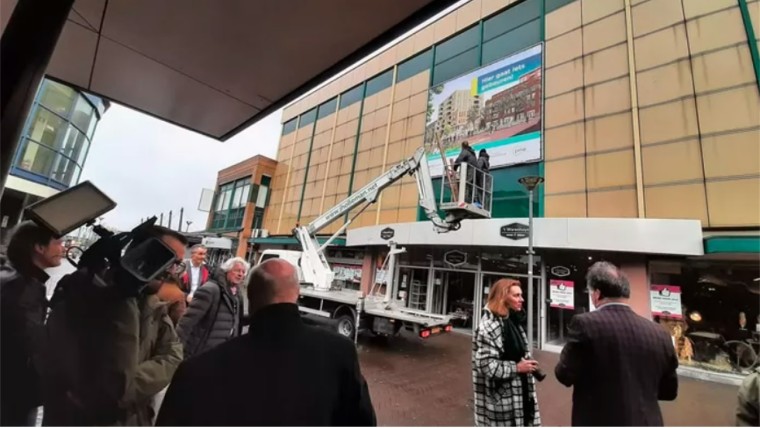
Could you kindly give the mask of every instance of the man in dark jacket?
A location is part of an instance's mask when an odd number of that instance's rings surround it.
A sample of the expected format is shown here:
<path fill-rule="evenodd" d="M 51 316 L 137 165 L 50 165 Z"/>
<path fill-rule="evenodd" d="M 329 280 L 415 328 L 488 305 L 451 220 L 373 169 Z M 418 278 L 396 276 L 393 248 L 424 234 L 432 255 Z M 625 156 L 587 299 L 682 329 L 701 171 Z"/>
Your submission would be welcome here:
<path fill-rule="evenodd" d="M 466 174 L 465 195 L 465 202 L 472 203 L 474 195 L 473 195 L 475 172 L 477 168 L 478 160 L 476 154 L 467 141 L 461 142 L 461 151 L 458 157 L 454 162 L 453 167 L 454 171 L 457 171 L 459 167 L 462 163 L 466 163 L 468 165 Z"/>
<path fill-rule="evenodd" d="M 76 426 L 105 425 L 150 426 L 155 413 L 153 397 L 168 385 L 182 358 L 182 348 L 165 307 L 156 294 L 161 285 L 160 279 L 155 279 L 144 286 L 140 292 L 128 295 L 108 291 L 117 289 L 92 285 L 81 270 L 61 279 L 53 297 L 47 327 L 49 351 L 43 373 L 44 387 L 44 426 Z M 175 255 L 175 266 L 164 274 L 176 274 L 176 266 L 181 262 L 187 243 L 186 238 L 178 232 L 155 225 L 150 234 L 164 243 Z"/>
<path fill-rule="evenodd" d="M 248 263 L 239 256 L 226 261 L 222 266 L 215 279 L 209 281 L 197 290 L 185 314 L 179 321 L 177 328 L 177 332 L 183 344 L 185 359 L 209 350 L 241 334 L 243 325 L 243 301 L 240 291 L 241 286 L 249 267 Z"/>
<path fill-rule="evenodd" d="M 170 426 L 375 426 L 376 420 L 366 383 L 361 374 L 356 350 L 351 342 L 326 329 L 307 325 L 302 322 L 297 304 L 300 289 L 295 268 L 286 261 L 272 258 L 254 268 L 248 287 L 249 302 L 252 318 L 249 332 L 181 365 L 170 386 L 157 420 L 157 425 Z"/>
<path fill-rule="evenodd" d="M 588 270 L 587 281 L 592 301 L 597 310 L 574 317 L 569 327 L 569 339 L 562 352 L 555 370 L 556 378 L 566 386 L 574 386 L 573 397 L 572 424 L 576 426 L 663 426 L 663 420 L 658 400 L 673 400 L 677 397 L 678 381 L 676 372 L 678 362 L 671 339 L 667 332 L 655 323 L 635 314 L 627 304 L 630 293 L 629 281 L 615 266 L 606 262 L 597 262 Z"/>
<path fill-rule="evenodd" d="M 49 279 L 44 269 L 60 266 L 64 253 L 62 241 L 54 237 L 52 233 L 30 221 L 20 224 L 13 233 L 7 249 L 8 263 L 0 267 L 0 318 L 0 404 L 0 426 L 35 426 L 37 407 L 42 403 L 39 382 L 40 367 L 45 345 L 44 323 L 47 306 L 45 282 Z"/>

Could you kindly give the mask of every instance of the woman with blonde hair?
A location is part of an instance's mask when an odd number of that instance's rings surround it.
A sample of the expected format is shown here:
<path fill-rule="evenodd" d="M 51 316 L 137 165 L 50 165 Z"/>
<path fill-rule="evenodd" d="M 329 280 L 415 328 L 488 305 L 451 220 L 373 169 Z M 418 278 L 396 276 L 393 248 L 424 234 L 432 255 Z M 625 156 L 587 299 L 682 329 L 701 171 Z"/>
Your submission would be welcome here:
<path fill-rule="evenodd" d="M 540 426 L 540 416 L 536 392 L 534 375 L 538 376 L 538 363 L 530 358 L 525 331 L 525 315 L 522 309 L 524 302 L 519 280 L 504 278 L 492 284 L 482 318 L 473 338 L 472 372 L 475 403 L 475 421 L 477 426 Z"/>

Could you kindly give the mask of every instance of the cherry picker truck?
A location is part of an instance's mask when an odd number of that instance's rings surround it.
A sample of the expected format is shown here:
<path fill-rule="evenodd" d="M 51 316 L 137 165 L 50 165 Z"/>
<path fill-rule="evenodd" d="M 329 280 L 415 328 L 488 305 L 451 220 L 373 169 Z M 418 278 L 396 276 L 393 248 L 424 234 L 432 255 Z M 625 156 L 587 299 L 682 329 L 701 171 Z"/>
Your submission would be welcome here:
<path fill-rule="evenodd" d="M 435 199 L 432 180 L 425 149 L 421 146 L 413 156 L 402 161 L 324 213 L 309 224 L 297 227 L 292 231 L 302 247 L 302 251 L 282 250 L 263 250 L 259 263 L 272 258 L 283 258 L 296 266 L 301 284 L 300 311 L 306 315 L 332 319 L 338 333 L 354 340 L 359 329 L 368 330 L 377 335 L 394 336 L 403 328 L 412 331 L 420 337 L 426 338 L 436 334 L 451 331 L 450 316 L 407 308 L 404 301 L 392 297 L 396 257 L 406 251 L 389 242 L 390 250 L 386 259 L 387 271 L 384 295 L 377 296 L 372 289 L 368 295 L 352 290 L 336 288 L 332 284 L 335 276 L 325 254 L 325 250 L 333 240 L 344 232 L 356 217 L 377 200 L 379 193 L 407 175 L 415 176 L 419 197 L 419 204 L 437 232 L 442 233 L 459 230 L 462 219 L 490 218 L 492 182 L 489 174 L 462 163 L 459 175 L 454 174 L 444 161 L 444 168 L 449 180 L 441 180 L 441 201 L 440 208 L 446 215 L 441 219 Z M 321 246 L 317 239 L 317 233 L 361 205 L 364 205 Z"/>

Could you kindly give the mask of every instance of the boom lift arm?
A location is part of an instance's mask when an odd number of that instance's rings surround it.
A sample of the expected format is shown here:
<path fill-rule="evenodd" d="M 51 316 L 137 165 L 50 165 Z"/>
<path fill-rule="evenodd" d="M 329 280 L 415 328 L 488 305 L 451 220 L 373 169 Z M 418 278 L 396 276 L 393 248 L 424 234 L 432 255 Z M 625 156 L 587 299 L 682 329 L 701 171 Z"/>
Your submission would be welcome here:
<path fill-rule="evenodd" d="M 427 159 L 424 147 L 420 147 L 413 156 L 399 163 L 318 217 L 308 225 L 296 227 L 293 232 L 302 247 L 301 267 L 305 282 L 313 284 L 315 289 L 326 290 L 330 288 L 334 278 L 334 274 L 324 254 L 324 249 L 338 236 L 343 233 L 356 217 L 362 213 L 368 206 L 375 202 L 381 192 L 408 174 L 415 176 L 419 195 L 419 204 L 424 210 L 428 219 L 432 222 L 436 231 L 442 233 L 459 229 L 461 221 L 468 216 L 460 212 L 449 212 L 444 220 L 439 216 Z M 315 234 L 363 203 L 365 205 L 320 247 Z"/>

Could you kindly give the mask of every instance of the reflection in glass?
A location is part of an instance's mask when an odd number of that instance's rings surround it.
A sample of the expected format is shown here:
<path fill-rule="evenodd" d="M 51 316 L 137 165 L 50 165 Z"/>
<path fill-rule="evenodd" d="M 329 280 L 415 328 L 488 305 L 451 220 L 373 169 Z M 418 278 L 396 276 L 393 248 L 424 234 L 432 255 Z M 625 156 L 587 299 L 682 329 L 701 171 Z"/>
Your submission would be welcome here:
<path fill-rule="evenodd" d="M 43 92 L 39 99 L 41 104 L 48 108 L 52 111 L 62 116 L 67 117 L 76 96 L 75 92 L 73 89 L 55 82 L 47 80 L 43 87 Z"/>
<path fill-rule="evenodd" d="M 96 121 L 97 117 L 94 113 L 94 109 L 90 103 L 82 96 L 79 96 L 73 112 L 71 120 L 74 125 L 84 132 L 88 132 L 92 124 Z"/>
<path fill-rule="evenodd" d="M 63 143 L 61 153 L 68 157 L 78 162 L 81 166 L 84 162 L 87 151 L 88 142 L 83 133 L 72 126 L 68 126 L 66 134 L 63 139 Z"/>
<path fill-rule="evenodd" d="M 25 146 L 22 150 L 22 155 L 19 159 L 17 166 L 22 169 L 45 176 L 49 175 L 56 154 L 53 150 L 29 140 L 26 140 Z"/>
<path fill-rule="evenodd" d="M 51 177 L 55 180 L 66 185 L 73 185 L 77 184 L 80 168 L 74 161 L 59 154 L 56 159 Z"/>
<path fill-rule="evenodd" d="M 63 131 L 64 121 L 57 116 L 43 108 L 38 108 L 34 120 L 29 128 L 28 135 L 31 139 L 55 149 L 55 143 L 58 133 Z"/>

